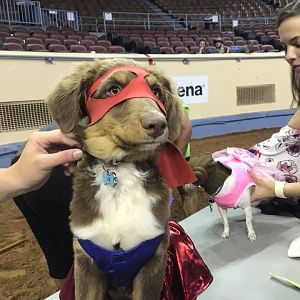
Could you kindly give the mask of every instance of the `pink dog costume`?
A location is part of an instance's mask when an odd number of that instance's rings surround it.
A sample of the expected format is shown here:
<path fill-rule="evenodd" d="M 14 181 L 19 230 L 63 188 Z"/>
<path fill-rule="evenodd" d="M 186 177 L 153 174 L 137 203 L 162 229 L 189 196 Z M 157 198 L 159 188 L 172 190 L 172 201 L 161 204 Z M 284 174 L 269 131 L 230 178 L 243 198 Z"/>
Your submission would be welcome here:
<path fill-rule="evenodd" d="M 226 148 L 226 149 L 213 153 L 212 156 L 214 160 L 219 162 L 230 169 L 231 169 L 234 182 L 232 186 L 230 186 L 228 191 L 224 194 L 218 195 L 222 189 L 222 185 L 218 190 L 213 197 L 214 201 L 220 206 L 226 209 L 229 208 L 236 208 L 242 196 L 247 189 L 251 186 L 256 186 L 253 180 L 248 173 L 248 170 L 252 170 L 253 172 L 263 176 L 279 179 L 278 175 L 279 171 L 277 169 L 264 166 L 258 158 L 254 155 L 248 151 L 240 148 Z"/>
<path fill-rule="evenodd" d="M 244 193 L 250 186 L 254 186 L 255 184 L 251 177 L 249 175 L 247 171 L 249 167 L 246 163 L 237 159 L 233 156 L 229 156 L 229 157 L 220 162 L 225 166 L 232 170 L 231 176 L 235 177 L 234 178 L 234 184 L 230 186 L 229 190 L 223 195 L 217 195 L 220 191 L 219 189 L 218 193 L 213 196 L 214 201 L 219 205 L 224 208 L 236 208 L 241 198 Z"/>

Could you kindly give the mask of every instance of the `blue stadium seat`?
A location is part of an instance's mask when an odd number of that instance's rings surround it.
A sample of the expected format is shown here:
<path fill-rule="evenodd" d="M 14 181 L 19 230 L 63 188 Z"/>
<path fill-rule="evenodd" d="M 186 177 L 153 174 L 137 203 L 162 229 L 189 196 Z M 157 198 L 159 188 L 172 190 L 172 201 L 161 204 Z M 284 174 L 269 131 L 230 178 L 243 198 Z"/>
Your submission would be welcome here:
<path fill-rule="evenodd" d="M 217 49 L 215 47 L 211 46 L 207 46 L 206 48 L 205 46 L 204 53 L 206 54 L 210 54 L 219 53 Z"/>
<path fill-rule="evenodd" d="M 245 45 L 243 46 L 230 46 L 229 49 L 229 53 L 246 53 L 248 51 L 248 47 Z"/>

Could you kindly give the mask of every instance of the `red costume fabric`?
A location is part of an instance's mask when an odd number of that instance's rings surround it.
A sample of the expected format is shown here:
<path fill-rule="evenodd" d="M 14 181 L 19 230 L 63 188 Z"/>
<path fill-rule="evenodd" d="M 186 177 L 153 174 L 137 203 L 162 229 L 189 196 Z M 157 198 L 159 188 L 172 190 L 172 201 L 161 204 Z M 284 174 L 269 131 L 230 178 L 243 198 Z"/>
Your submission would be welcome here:
<path fill-rule="evenodd" d="M 170 244 L 167 255 L 167 266 L 164 278 L 161 300 L 195 300 L 200 294 L 206 290 L 213 280 L 213 277 L 208 268 L 196 249 L 192 241 L 180 225 L 172 221 L 169 222 L 170 238 Z M 75 300 L 74 271 L 73 266 L 69 273 L 64 287 L 59 294 L 61 300 Z"/>
<path fill-rule="evenodd" d="M 187 184 L 195 182 L 197 179 L 193 171 L 179 150 L 171 141 L 167 141 L 164 145 L 161 146 L 158 153 L 156 162 L 162 176 L 169 187 L 173 188 Z"/>

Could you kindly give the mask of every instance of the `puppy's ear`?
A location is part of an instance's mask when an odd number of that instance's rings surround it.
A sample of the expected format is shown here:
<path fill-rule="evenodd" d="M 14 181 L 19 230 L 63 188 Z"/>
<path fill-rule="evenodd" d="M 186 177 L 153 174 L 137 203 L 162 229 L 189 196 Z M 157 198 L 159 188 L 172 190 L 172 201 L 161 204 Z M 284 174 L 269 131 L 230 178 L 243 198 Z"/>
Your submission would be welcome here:
<path fill-rule="evenodd" d="M 216 171 L 217 171 L 219 162 L 217 162 L 213 159 L 211 154 L 209 153 L 208 153 L 204 155 L 202 159 L 203 159 L 204 167 L 206 170 L 208 174 L 208 176 L 215 175 Z"/>
<path fill-rule="evenodd" d="M 195 168 L 201 167 L 205 169 L 207 169 L 212 165 L 215 163 L 213 159 L 211 154 L 210 153 L 206 153 L 202 155 L 197 157 L 192 157 L 189 162 L 192 168 L 193 169 L 197 169 Z"/>
<path fill-rule="evenodd" d="M 94 76 L 87 70 L 91 64 L 84 64 L 77 67 L 75 71 L 71 74 L 63 78 L 60 83 L 56 86 L 52 92 L 48 97 L 47 101 L 49 110 L 54 119 L 58 124 L 63 132 L 68 133 L 72 131 L 76 128 L 80 118 L 86 115 L 84 108 L 85 96 L 88 88 L 92 82 Z"/>
<path fill-rule="evenodd" d="M 206 170 L 202 167 L 196 167 L 196 168 L 192 170 L 194 171 L 196 178 L 197 176 L 197 185 L 199 185 L 203 187 L 205 187 L 205 183 L 208 177 L 207 174 Z"/>

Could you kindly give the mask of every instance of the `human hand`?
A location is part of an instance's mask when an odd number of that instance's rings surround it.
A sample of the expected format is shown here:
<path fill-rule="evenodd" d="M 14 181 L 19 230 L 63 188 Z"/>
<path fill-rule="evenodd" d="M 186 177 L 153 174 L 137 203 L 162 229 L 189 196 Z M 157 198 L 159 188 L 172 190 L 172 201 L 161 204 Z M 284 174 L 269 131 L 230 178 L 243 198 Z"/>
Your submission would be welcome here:
<path fill-rule="evenodd" d="M 48 179 L 54 167 L 61 165 L 65 165 L 65 174 L 69 175 L 75 170 L 74 163 L 82 158 L 83 152 L 79 149 L 71 148 L 77 146 L 77 141 L 70 137 L 65 135 L 59 130 L 52 130 L 54 131 L 40 132 L 35 132 L 30 136 L 20 157 L 16 163 L 11 167 L 16 185 L 24 192 L 37 189 L 43 185 Z"/>
<path fill-rule="evenodd" d="M 251 196 L 251 202 L 254 202 L 258 200 L 266 200 L 270 198 L 275 197 L 275 180 L 261 176 L 258 175 L 249 170 L 248 172 L 254 181 L 256 185 L 254 190 Z"/>

